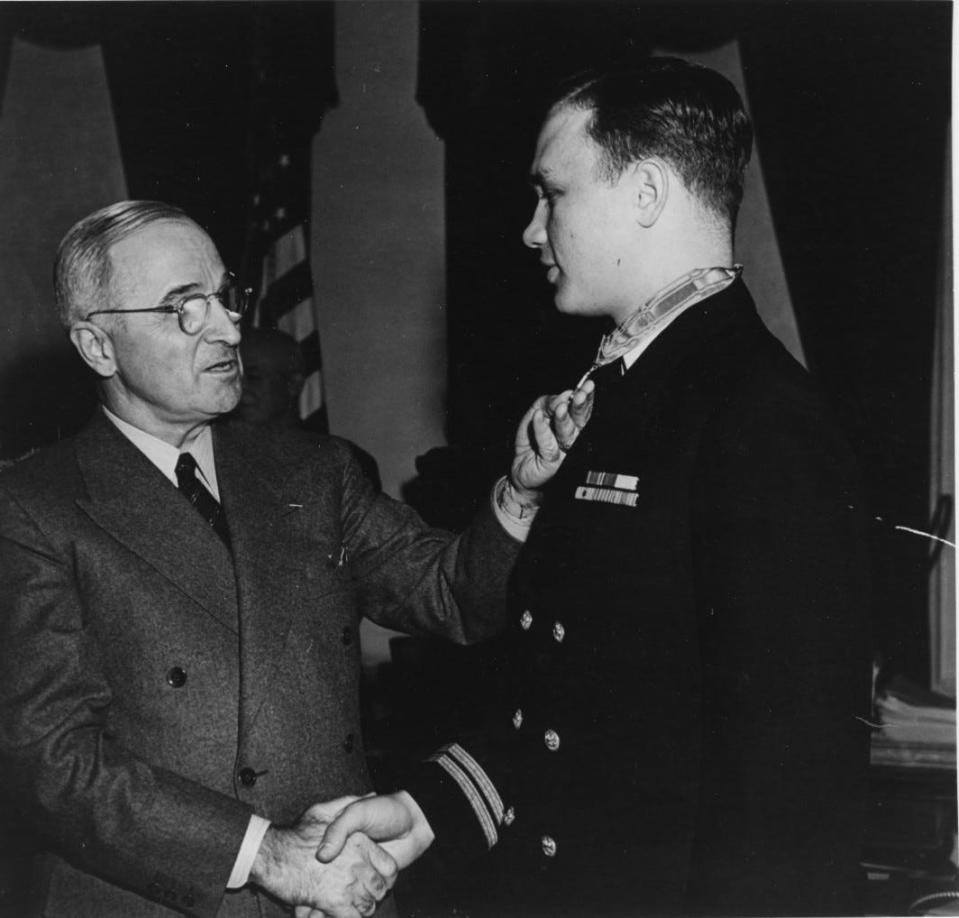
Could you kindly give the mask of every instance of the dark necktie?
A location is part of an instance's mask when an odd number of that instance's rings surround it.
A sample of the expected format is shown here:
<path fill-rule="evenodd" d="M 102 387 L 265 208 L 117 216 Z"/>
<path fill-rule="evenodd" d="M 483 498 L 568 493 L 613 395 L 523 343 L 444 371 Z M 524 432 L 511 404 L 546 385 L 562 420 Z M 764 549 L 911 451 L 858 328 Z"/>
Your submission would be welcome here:
<path fill-rule="evenodd" d="M 225 518 L 219 503 L 196 477 L 197 464 L 190 452 L 180 453 L 175 469 L 179 489 L 229 548 L 230 541 Z"/>

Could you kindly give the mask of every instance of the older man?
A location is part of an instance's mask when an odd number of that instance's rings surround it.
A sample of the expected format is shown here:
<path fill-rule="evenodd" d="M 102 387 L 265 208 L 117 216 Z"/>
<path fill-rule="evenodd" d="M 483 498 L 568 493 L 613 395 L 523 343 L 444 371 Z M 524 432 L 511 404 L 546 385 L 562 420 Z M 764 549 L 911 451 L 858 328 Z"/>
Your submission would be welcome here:
<path fill-rule="evenodd" d="M 517 566 L 512 604 L 517 655 L 515 701 L 502 714 L 503 735 L 493 748 L 466 741 L 443 748 L 392 796 L 355 803 L 328 831 L 330 855 L 353 828 L 403 840 L 402 866 L 430 844 L 449 855 L 494 847 L 497 871 L 485 877 L 475 913 L 505 918 L 548 916 L 855 914 L 868 738 L 869 686 L 863 513 L 849 451 L 813 382 L 763 326 L 733 258 L 733 232 L 753 133 L 735 88 L 709 69 L 663 59 L 585 79 L 561 92 L 542 126 L 531 170 L 537 203 L 523 240 L 539 255 L 561 312 L 613 320 L 595 361 L 597 410 L 552 483 Z"/>
<path fill-rule="evenodd" d="M 97 377 L 102 408 L 82 433 L 18 464 L 0 478 L 0 786 L 38 834 L 45 848 L 36 869 L 37 908 L 48 916 L 266 915 L 283 913 L 277 901 L 311 904 L 335 915 L 367 914 L 390 885 L 396 865 L 367 839 L 353 838 L 347 856 L 327 871 L 312 857 L 327 811 L 307 808 L 318 800 L 369 791 L 358 715 L 359 619 L 363 614 L 392 627 L 465 641 L 497 630 L 506 578 L 542 486 L 562 460 L 549 423 L 566 441 L 589 406 L 584 394 L 549 418 L 538 403 L 524 419 L 510 476 L 496 485 L 496 503 L 460 537 L 427 528 L 411 510 L 372 491 L 345 444 L 335 439 L 212 426 L 240 397 L 239 324 L 245 301 L 206 233 L 177 208 L 155 202 L 122 202 L 88 216 L 69 231 L 57 252 L 57 306 L 75 348 Z"/>

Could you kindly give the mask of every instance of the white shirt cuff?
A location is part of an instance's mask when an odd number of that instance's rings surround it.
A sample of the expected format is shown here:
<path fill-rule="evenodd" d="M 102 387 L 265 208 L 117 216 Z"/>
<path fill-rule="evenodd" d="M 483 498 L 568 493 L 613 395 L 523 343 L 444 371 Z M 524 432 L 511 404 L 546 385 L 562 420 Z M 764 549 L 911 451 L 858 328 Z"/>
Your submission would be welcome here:
<path fill-rule="evenodd" d="M 491 502 L 494 513 L 500 524 L 509 535 L 521 542 L 526 542 L 530 527 L 538 509 L 538 505 L 524 502 L 517 499 L 510 485 L 507 477 L 503 476 L 494 485 L 491 496 Z"/>
<path fill-rule="evenodd" d="M 229 879 L 227 883 L 227 889 L 237 889 L 246 885 L 249 880 L 249 875 L 259 849 L 267 830 L 272 825 L 270 821 L 255 814 L 252 814 Z"/>

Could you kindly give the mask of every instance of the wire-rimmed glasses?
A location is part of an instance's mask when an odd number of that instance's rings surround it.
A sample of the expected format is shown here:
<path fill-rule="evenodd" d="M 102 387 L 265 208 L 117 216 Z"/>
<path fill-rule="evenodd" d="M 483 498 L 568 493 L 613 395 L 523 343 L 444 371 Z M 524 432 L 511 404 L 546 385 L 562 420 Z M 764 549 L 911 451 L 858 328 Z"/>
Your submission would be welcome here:
<path fill-rule="evenodd" d="M 226 282 L 215 292 L 208 294 L 194 292 L 178 296 L 174 294 L 169 297 L 167 302 L 155 307 L 135 309 L 109 309 L 92 311 L 84 316 L 84 321 L 101 314 L 162 313 L 176 314 L 180 328 L 187 335 L 196 335 L 204 328 L 208 320 L 211 300 L 218 301 L 233 323 L 237 325 L 248 308 L 252 295 L 252 288 L 241 288 L 235 274 L 229 273 Z"/>

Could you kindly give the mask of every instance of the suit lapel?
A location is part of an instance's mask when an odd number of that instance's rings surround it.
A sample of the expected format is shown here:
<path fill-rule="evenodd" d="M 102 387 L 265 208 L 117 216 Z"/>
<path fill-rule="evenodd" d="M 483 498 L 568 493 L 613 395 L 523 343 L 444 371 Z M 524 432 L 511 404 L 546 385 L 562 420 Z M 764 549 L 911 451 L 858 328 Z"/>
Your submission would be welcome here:
<path fill-rule="evenodd" d="M 229 551 L 198 514 L 162 474 L 100 411 L 78 438 L 76 445 L 78 463 L 86 485 L 89 499 L 78 499 L 77 503 L 93 522 L 167 578 L 217 621 L 234 632 L 237 628 L 236 611 L 236 589 Z"/>
<path fill-rule="evenodd" d="M 238 592 L 241 666 L 241 726 L 250 727 L 284 650 L 293 615 L 293 596 L 300 571 L 292 569 L 290 553 L 291 516 L 298 512 L 292 498 L 283 496 L 281 483 L 285 481 L 287 470 L 275 462 L 266 451 L 250 449 L 250 444 L 233 436 L 228 427 L 214 427 L 218 484 L 232 539 Z"/>

